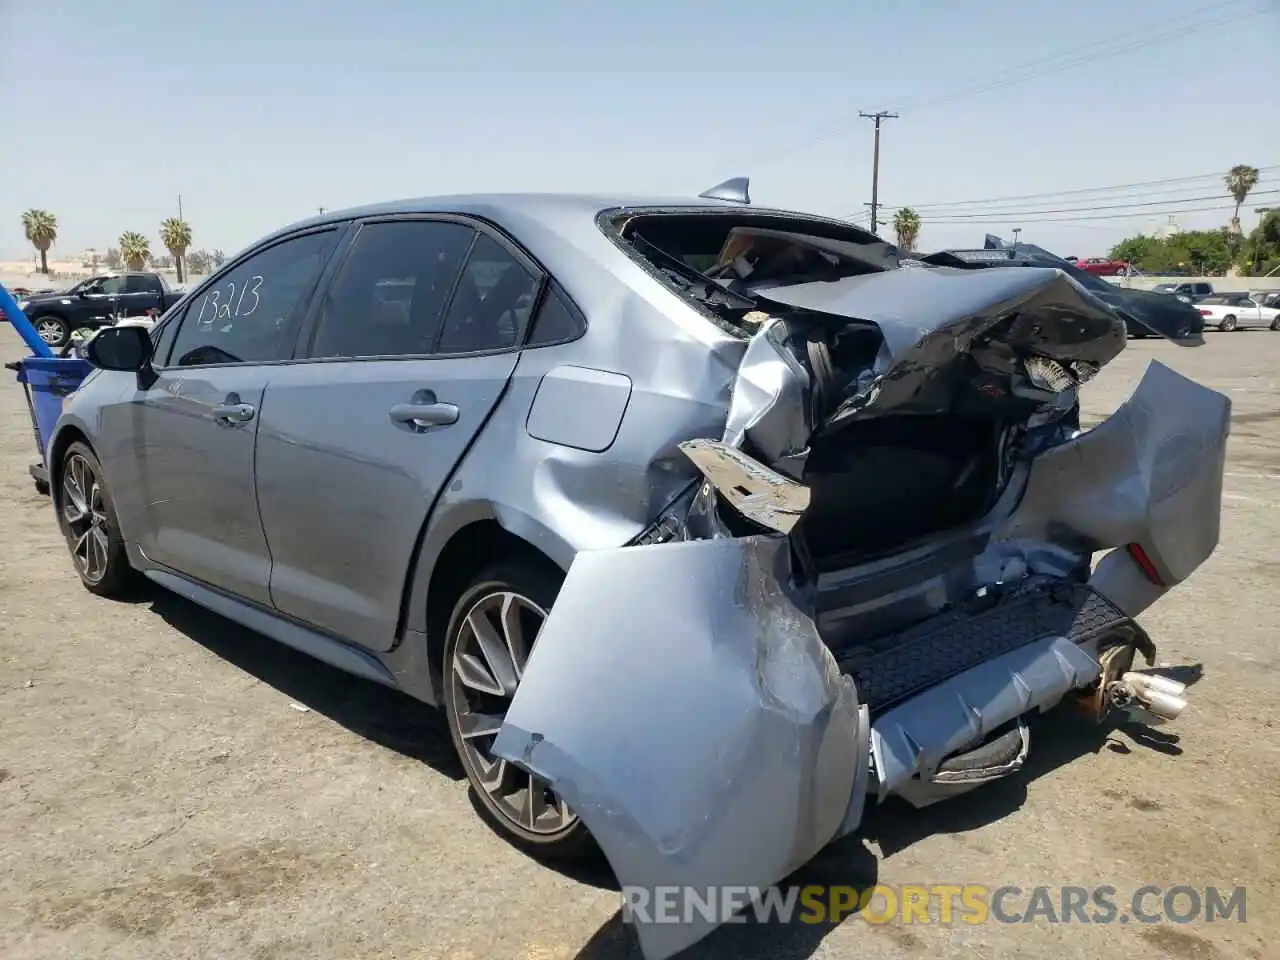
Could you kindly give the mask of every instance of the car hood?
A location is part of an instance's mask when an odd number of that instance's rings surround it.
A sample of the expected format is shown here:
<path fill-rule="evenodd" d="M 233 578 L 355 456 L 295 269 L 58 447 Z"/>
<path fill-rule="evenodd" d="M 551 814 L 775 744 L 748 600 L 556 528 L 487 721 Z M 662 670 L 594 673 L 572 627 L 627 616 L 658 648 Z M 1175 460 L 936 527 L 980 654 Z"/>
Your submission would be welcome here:
<path fill-rule="evenodd" d="M 1177 296 L 1165 293 L 1116 287 L 1113 291 L 1098 292 L 1097 296 L 1112 306 L 1128 319 L 1134 320 L 1153 333 L 1184 345 L 1195 345 L 1204 341 L 1198 335 L 1202 325 L 1199 312 L 1193 305 L 1183 302 Z"/>
<path fill-rule="evenodd" d="M 77 298 L 78 294 L 63 292 L 56 292 L 52 293 L 45 293 L 33 294 L 20 298 L 32 305 L 36 304 L 53 303 L 61 301 L 69 301 Z"/>

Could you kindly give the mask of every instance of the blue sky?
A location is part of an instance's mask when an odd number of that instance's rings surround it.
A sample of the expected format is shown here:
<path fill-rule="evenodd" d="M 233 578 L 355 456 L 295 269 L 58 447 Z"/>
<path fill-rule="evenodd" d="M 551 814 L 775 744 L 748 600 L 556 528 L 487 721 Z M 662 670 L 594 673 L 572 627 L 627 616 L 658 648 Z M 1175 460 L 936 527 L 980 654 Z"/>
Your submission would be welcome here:
<path fill-rule="evenodd" d="M 0 257 L 24 255 L 19 213 L 35 205 L 58 214 L 62 252 L 108 246 L 126 228 L 155 236 L 180 195 L 198 247 L 233 249 L 316 210 L 404 196 L 487 190 L 610 190 L 692 195 L 733 174 L 750 174 L 756 202 L 844 216 L 870 200 L 872 126 L 858 110 L 899 109 L 882 133 L 881 202 L 918 205 L 924 220 L 922 248 L 981 242 L 982 234 L 1022 227 L 1024 239 L 1079 257 L 1100 254 L 1119 238 L 1165 221 L 1164 214 L 1084 221 L 1075 218 L 1153 210 L 1118 206 L 1220 194 L 1222 173 L 1238 162 L 1266 168 L 1253 205 L 1279 204 L 1280 150 L 1280 0 L 1021 0 L 787 1 L 656 0 L 634 3 L 390 0 L 231 0 L 191 5 L 157 0 L 0 0 L 0 109 L 10 135 L 0 170 Z M 938 204 L 1191 177 L 1163 186 L 945 208 Z M 1183 226 L 1218 226 L 1230 213 L 1212 211 L 1179 216 Z"/>

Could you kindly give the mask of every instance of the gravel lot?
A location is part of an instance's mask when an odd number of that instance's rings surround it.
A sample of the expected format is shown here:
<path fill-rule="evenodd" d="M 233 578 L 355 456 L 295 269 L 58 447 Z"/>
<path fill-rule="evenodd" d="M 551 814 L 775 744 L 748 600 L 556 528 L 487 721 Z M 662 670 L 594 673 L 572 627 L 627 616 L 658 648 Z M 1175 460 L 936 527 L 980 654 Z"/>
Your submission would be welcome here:
<path fill-rule="evenodd" d="M 22 393 L 3 370 L 0 388 L 0 953 L 7 960 L 63 958 L 216 958 L 613 960 L 640 956 L 604 870 L 571 877 L 542 866 L 499 841 L 475 816 L 442 724 L 431 710 L 397 694 L 345 676 L 159 591 L 133 605 L 95 599 L 78 585 L 46 500 L 35 493 L 25 470 L 34 450 Z M 1193 680 L 1188 713 L 1170 728 L 1097 729 L 1065 715 L 1037 738 L 1025 774 L 920 814 L 892 801 L 872 813 L 862 837 L 838 843 L 800 873 L 796 882 L 851 884 L 1113 885 L 1123 898 L 1143 884 L 1248 887 L 1248 923 L 873 925 L 854 916 L 837 926 L 751 924 L 723 929 L 689 953 L 696 957 L 851 958 L 883 957 L 1250 958 L 1276 957 L 1280 863 L 1277 627 L 1280 623 L 1280 333 L 1211 334 L 1201 350 L 1137 341 L 1087 390 L 1086 411 L 1101 416 L 1116 407 L 1153 356 L 1232 396 L 1235 407 L 1222 543 L 1210 563 L 1143 618 L 1162 656 Z M 0 326 L 0 360 L 20 357 L 23 345 L 7 326 Z"/>

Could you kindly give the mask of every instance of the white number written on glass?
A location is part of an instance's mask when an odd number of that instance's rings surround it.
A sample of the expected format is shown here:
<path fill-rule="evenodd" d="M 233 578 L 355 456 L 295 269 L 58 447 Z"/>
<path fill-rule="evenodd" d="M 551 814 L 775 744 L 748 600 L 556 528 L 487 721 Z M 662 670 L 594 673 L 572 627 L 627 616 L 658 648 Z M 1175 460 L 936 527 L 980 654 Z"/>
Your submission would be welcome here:
<path fill-rule="evenodd" d="M 260 289 L 264 281 L 262 276 L 256 275 L 249 278 L 239 289 L 237 299 L 237 283 L 233 280 L 227 280 L 225 287 L 219 286 L 208 290 L 202 299 L 201 308 L 196 319 L 197 326 L 207 326 L 217 322 L 228 322 L 234 319 L 251 316 L 260 306 Z"/>

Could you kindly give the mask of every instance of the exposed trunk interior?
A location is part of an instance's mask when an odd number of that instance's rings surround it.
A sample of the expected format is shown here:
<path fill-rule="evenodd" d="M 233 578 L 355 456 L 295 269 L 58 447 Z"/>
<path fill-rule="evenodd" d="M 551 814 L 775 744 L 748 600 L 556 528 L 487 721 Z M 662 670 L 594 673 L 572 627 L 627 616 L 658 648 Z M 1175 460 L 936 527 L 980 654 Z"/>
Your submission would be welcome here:
<path fill-rule="evenodd" d="M 1004 485 L 1001 458 L 1003 425 L 995 420 L 944 415 L 935 416 L 905 415 L 865 420 L 814 442 L 802 479 L 810 489 L 811 503 L 794 531 L 819 571 L 843 567 L 899 548 L 916 539 L 973 522 L 990 510 Z"/>
<path fill-rule="evenodd" d="M 968 270 L 903 265 L 895 247 L 852 225 L 745 209 L 623 211 L 600 223 L 634 258 L 724 329 L 752 340 L 745 363 L 761 364 L 761 383 L 786 380 L 785 370 L 800 368 L 772 408 L 766 403 L 726 427 L 726 441 L 786 480 L 806 486 L 809 502 L 789 533 L 815 574 L 844 569 L 975 522 L 993 509 L 1009 477 L 1013 452 L 1035 430 L 1075 426 L 1075 387 L 1123 347 L 1123 327 L 1110 309 L 1054 270 L 983 279 Z M 761 530 L 721 499 L 725 525 L 736 534 Z"/>

